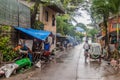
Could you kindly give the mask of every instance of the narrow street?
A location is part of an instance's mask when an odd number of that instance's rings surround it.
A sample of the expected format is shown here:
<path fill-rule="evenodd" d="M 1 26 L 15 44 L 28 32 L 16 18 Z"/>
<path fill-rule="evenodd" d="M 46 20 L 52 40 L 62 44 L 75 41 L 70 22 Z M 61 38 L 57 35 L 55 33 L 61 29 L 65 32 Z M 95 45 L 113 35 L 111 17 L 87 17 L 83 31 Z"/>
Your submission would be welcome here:
<path fill-rule="evenodd" d="M 33 76 L 28 78 L 27 80 L 119 80 L 119 74 L 115 75 L 114 76 L 114 71 L 110 68 L 108 66 L 106 70 L 105 65 L 106 65 L 104 61 L 103 60 L 101 64 L 97 61 L 91 61 L 91 60 L 86 63 L 84 61 L 83 51 L 84 51 L 82 46 L 84 44 L 80 44 L 82 45 L 76 46 L 74 49 L 70 49 L 59 59 L 56 60 L 58 61 L 54 64 L 48 65 L 45 69 L 40 72 L 39 71 L 34 74 Z"/>
<path fill-rule="evenodd" d="M 120 80 L 120 0 L 28 0 L 0 0 L 0 80 Z M 90 52 L 90 58 L 88 57 Z"/>
<path fill-rule="evenodd" d="M 84 52 L 83 48 L 83 44 L 81 44 L 73 48 L 66 50 L 68 51 L 61 52 L 62 54 L 62 56 L 56 60 L 56 63 L 52 62 L 52 63 L 47 65 L 46 67 L 41 70 L 39 68 L 26 73 L 15 75 L 17 76 L 13 76 L 7 79 L 2 79 L 5 80 L 17 80 L 15 79 L 20 80 L 120 80 L 120 73 L 116 74 L 114 72 L 112 68 L 108 66 L 105 66 L 108 64 L 104 61 L 103 60 L 101 64 L 97 61 L 95 61 L 88 59 L 87 63 L 84 62 L 84 57 L 83 52 Z"/>

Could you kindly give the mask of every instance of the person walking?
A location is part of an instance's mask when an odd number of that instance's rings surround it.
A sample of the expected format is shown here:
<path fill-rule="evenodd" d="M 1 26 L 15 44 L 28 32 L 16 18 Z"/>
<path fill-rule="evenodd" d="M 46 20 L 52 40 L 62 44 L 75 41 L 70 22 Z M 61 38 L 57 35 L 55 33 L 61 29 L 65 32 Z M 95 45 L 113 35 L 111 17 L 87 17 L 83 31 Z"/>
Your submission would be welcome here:
<path fill-rule="evenodd" d="M 89 41 L 85 41 L 85 44 L 83 46 L 84 50 L 85 62 L 87 62 L 87 59 L 89 55 L 89 52 L 88 52 L 90 48 L 90 46 L 88 42 Z"/>

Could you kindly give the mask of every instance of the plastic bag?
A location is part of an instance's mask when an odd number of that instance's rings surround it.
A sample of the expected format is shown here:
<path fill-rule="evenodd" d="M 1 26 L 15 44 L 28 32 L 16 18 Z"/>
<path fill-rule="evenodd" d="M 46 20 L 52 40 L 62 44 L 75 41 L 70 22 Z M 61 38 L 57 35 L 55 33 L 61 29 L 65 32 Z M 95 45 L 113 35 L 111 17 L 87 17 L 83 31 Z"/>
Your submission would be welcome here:
<path fill-rule="evenodd" d="M 7 64 L 4 66 L 0 68 L 0 71 L 4 71 L 6 78 L 9 78 L 13 71 L 17 68 L 18 68 L 18 65 L 14 63 L 10 63 L 12 64 Z"/>
<path fill-rule="evenodd" d="M 36 67 L 41 68 L 41 61 L 38 61 L 35 65 Z"/>

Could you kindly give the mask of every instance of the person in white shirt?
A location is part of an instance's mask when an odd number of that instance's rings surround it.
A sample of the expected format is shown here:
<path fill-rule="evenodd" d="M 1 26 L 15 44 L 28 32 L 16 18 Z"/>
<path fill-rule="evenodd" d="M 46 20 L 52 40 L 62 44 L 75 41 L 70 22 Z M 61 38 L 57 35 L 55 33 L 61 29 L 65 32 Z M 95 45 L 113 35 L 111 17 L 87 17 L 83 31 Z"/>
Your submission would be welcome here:
<path fill-rule="evenodd" d="M 85 58 L 85 62 L 87 62 L 87 60 L 89 53 L 88 52 L 90 48 L 90 46 L 88 42 L 89 41 L 85 41 L 85 44 L 83 45 L 84 51 L 85 49 L 84 54 Z"/>

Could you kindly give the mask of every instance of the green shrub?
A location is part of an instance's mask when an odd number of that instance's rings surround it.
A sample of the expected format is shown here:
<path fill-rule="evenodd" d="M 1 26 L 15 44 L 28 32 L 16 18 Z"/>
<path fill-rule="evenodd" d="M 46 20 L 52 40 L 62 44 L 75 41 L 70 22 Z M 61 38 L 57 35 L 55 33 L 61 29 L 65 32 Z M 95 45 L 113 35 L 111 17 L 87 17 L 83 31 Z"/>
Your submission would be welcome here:
<path fill-rule="evenodd" d="M 3 61 L 12 61 L 15 57 L 16 59 L 17 55 L 16 52 L 14 52 L 11 45 L 10 44 L 10 35 L 4 36 L 3 37 L 1 33 L 0 36 L 0 53 L 2 53 L 3 57 Z M 9 26 L 2 26 L 2 31 L 9 31 L 10 30 Z"/>

